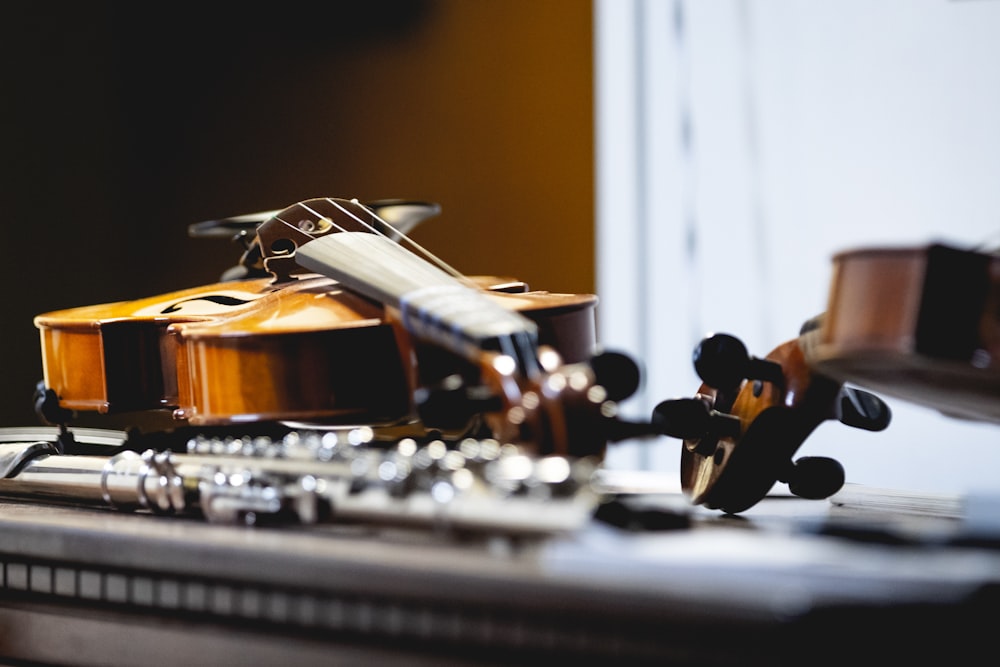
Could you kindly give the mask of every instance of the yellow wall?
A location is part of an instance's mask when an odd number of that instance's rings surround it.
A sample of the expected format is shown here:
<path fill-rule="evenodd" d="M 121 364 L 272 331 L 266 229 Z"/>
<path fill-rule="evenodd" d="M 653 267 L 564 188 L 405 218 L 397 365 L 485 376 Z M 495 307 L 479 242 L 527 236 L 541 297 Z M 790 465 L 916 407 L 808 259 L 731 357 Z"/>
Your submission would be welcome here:
<path fill-rule="evenodd" d="M 187 238 L 187 226 L 196 221 L 277 208 L 314 196 L 426 199 L 440 203 L 444 212 L 415 231 L 419 242 L 464 273 L 514 275 L 538 289 L 573 292 L 594 291 L 591 4 L 580 0 L 370 0 L 366 2 L 269 3 L 266 9 L 239 3 L 208 3 L 196 10 L 170 5 L 153 15 L 139 3 L 66 3 L 66 7 L 19 7 L 6 18 L 15 41 L 6 43 L 4 85 L 12 104 L 2 111 L 8 133 L 5 172 L 8 275 L 18 287 L 10 301 L 1 340 L 10 355 L 7 378 L 0 386 L 0 426 L 34 424 L 30 390 L 42 374 L 33 315 L 54 309 L 141 297 L 214 281 L 240 254 L 228 241 Z"/>

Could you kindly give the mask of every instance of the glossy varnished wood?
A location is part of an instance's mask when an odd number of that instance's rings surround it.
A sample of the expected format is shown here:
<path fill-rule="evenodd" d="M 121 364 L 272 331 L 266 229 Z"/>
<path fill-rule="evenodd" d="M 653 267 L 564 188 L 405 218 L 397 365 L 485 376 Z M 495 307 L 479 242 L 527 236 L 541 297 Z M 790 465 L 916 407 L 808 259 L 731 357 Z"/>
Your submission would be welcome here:
<path fill-rule="evenodd" d="M 44 381 L 66 409 L 110 413 L 141 410 L 173 409 L 176 419 L 198 425 L 269 420 L 310 420 L 376 423 L 397 421 L 411 416 L 411 393 L 420 377 L 444 377 L 457 360 L 446 355 L 421 355 L 421 348 L 395 324 L 391 310 L 342 288 L 330 278 L 306 273 L 281 284 L 267 278 L 219 283 L 132 301 L 94 305 L 43 314 L 34 319 L 41 335 Z M 538 292 L 507 293 L 499 290 L 517 282 L 508 278 L 487 276 L 471 278 L 489 297 L 539 324 L 540 342 L 553 347 L 569 361 L 580 361 L 593 352 L 595 296 Z M 446 367 L 419 368 L 418 358 Z"/>
<path fill-rule="evenodd" d="M 868 248 L 835 255 L 828 307 L 817 344 L 807 349 L 808 361 L 821 372 L 844 381 L 849 381 L 962 418 L 1000 422 L 1000 256 L 934 245 L 924 247 Z"/>
<path fill-rule="evenodd" d="M 781 383 L 746 379 L 742 381 L 734 395 L 726 395 L 703 383 L 698 393 L 714 409 L 739 418 L 739 433 L 732 436 L 685 441 L 681 456 L 681 487 L 692 503 L 733 513 L 744 511 L 765 496 L 777 480 L 786 481 L 792 457 L 812 431 L 824 421 L 834 416 L 834 403 L 840 386 L 814 373 L 806 363 L 799 338 L 782 343 L 764 358 L 780 366 L 782 374 Z"/>

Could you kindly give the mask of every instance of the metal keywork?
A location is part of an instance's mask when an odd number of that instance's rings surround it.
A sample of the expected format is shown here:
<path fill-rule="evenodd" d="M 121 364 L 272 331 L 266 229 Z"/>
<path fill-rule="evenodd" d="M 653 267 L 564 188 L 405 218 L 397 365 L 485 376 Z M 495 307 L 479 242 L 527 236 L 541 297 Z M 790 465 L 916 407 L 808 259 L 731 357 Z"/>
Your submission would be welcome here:
<path fill-rule="evenodd" d="M 199 515 L 211 523 L 258 525 L 364 522 L 514 534 L 545 533 L 575 529 L 590 518 L 599 500 L 590 483 L 597 464 L 587 459 L 528 455 L 518 448 L 491 440 L 466 439 L 450 443 L 438 439 L 422 443 L 408 437 L 389 443 L 375 441 L 370 427 L 319 431 L 292 431 L 281 437 L 194 437 L 187 442 L 187 452 L 125 450 L 112 456 L 61 455 L 50 442 L 0 442 L 0 457 L 6 476 L 0 480 L 0 495 L 161 514 Z"/>

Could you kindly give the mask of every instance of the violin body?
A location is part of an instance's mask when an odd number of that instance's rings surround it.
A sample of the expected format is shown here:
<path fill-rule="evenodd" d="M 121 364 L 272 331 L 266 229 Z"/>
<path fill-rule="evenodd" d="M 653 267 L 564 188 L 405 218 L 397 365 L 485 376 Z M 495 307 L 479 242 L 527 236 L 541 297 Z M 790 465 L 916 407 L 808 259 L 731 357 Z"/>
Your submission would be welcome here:
<path fill-rule="evenodd" d="M 974 252 L 938 244 L 914 248 L 869 248 L 836 254 L 829 300 L 819 338 L 806 351 L 809 362 L 818 371 L 842 381 L 848 381 L 965 419 L 1000 422 L 1000 255 Z"/>
<path fill-rule="evenodd" d="M 626 355 L 596 350 L 595 295 L 530 291 L 516 279 L 462 276 L 379 216 L 376 206 L 330 197 L 305 200 L 268 216 L 254 228 L 255 238 L 229 281 L 144 299 L 52 312 L 35 318 L 42 340 L 44 381 L 36 398 L 36 410 L 45 421 L 63 426 L 79 412 L 118 413 L 170 414 L 173 421 L 196 427 L 247 424 L 282 426 L 286 424 L 400 426 L 423 435 L 443 434 L 454 441 L 470 435 L 492 438 L 540 455 L 602 457 L 607 442 L 652 433 L 648 424 L 619 420 L 616 403 L 639 387 L 639 367 Z"/>
<path fill-rule="evenodd" d="M 103 304 L 47 313 L 34 318 L 41 337 L 44 385 L 54 391 L 64 409 L 105 414 L 152 410 L 172 410 L 173 419 L 195 426 L 280 420 L 325 423 L 396 424 L 413 418 L 413 388 L 457 372 L 470 373 L 462 359 L 412 339 L 395 322 L 390 308 L 341 287 L 335 280 L 317 274 L 300 274 L 280 283 L 268 278 L 223 282 L 132 301 Z M 500 290 L 523 289 L 523 284 L 503 278 L 475 277 L 488 297 L 538 323 L 541 339 L 570 361 L 583 359 L 595 346 L 594 320 L 595 296 L 530 292 L 512 293 Z"/>

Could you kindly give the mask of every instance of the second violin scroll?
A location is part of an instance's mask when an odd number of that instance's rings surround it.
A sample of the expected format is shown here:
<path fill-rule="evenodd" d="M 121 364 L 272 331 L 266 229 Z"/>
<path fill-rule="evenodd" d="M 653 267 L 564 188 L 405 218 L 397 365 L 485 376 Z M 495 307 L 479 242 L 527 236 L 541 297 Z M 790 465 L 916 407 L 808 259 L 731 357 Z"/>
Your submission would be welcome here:
<path fill-rule="evenodd" d="M 687 422 L 694 426 L 677 434 L 683 441 L 681 452 L 681 485 L 692 503 L 731 513 L 741 513 L 761 501 L 778 482 L 786 483 L 793 494 L 810 499 L 825 499 L 838 491 L 845 482 L 845 473 L 838 461 L 825 457 L 792 458 L 811 433 L 824 421 L 837 420 L 849 426 L 875 431 L 887 428 L 891 417 L 890 409 L 876 396 L 840 383 L 813 371 L 803 355 L 804 341 L 817 332 L 817 320 L 806 324 L 799 338 L 782 343 L 763 358 L 752 357 L 739 339 L 727 334 L 715 334 L 704 339 L 694 351 L 694 365 L 704 381 L 693 399 L 700 404 L 701 419 Z M 679 421 L 678 401 L 664 401 L 653 411 L 663 422 Z"/>

